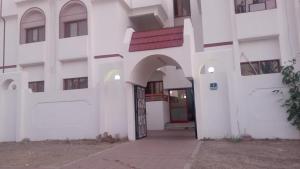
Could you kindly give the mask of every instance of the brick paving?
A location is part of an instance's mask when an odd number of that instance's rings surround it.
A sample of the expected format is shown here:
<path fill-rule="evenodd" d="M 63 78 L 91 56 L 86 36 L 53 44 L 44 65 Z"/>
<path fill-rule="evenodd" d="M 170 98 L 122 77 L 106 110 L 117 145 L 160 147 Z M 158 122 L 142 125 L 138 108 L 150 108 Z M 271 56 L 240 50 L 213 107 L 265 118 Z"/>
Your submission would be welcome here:
<path fill-rule="evenodd" d="M 101 152 L 92 155 L 65 165 L 59 169 L 184 169 L 186 165 L 190 160 L 193 153 L 199 143 L 199 142 L 194 139 L 193 132 L 185 131 L 165 131 L 163 132 L 150 132 L 148 137 L 144 139 L 134 142 L 125 143 L 108 150 Z"/>

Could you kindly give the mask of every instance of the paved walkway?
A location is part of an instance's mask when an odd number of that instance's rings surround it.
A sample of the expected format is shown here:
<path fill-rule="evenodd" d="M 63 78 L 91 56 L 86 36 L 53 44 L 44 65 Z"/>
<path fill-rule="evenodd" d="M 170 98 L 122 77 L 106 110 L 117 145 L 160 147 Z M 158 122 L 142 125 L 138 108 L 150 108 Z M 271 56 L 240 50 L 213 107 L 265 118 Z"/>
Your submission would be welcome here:
<path fill-rule="evenodd" d="M 188 168 L 188 164 L 190 161 L 193 153 L 198 148 L 199 142 L 195 140 L 192 132 L 182 131 L 166 131 L 164 132 L 150 132 L 147 138 L 135 142 L 125 143 L 103 152 L 98 153 L 77 161 L 67 164 L 60 169 L 184 169 Z"/>

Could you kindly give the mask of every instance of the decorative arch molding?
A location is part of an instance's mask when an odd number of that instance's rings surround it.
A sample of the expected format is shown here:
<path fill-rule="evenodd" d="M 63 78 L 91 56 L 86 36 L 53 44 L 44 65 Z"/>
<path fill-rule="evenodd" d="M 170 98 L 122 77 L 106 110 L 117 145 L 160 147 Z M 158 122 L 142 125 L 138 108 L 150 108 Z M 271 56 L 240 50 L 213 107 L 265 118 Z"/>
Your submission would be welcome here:
<path fill-rule="evenodd" d="M 14 80 L 12 79 L 8 79 L 6 80 L 1 83 L 1 86 L 2 90 L 6 91 L 7 90 L 15 90 L 17 86 L 16 85 Z"/>
<path fill-rule="evenodd" d="M 136 64 L 135 65 L 131 71 L 129 77 L 129 79 L 127 79 L 128 82 L 142 86 L 146 86 L 148 80 L 155 71 L 157 71 L 157 69 L 166 66 L 174 66 L 179 69 L 182 69 L 182 67 L 179 62 L 175 60 L 175 59 L 165 55 L 151 55 L 146 57 L 141 60 Z M 185 75 L 186 73 L 183 69 L 184 73 Z"/>
<path fill-rule="evenodd" d="M 59 14 L 59 37 L 62 38 L 72 37 L 74 32 L 73 31 L 77 32 L 77 36 L 86 35 L 87 35 L 88 29 L 88 12 L 87 7 L 84 2 L 83 2 L 79 0 L 71 0 L 62 6 L 62 7 Z M 77 27 L 73 25 L 69 24 L 73 24 L 77 25 Z"/>
<path fill-rule="evenodd" d="M 22 44 L 40 41 L 44 41 L 45 39 L 45 32 L 46 18 L 45 14 L 43 10 L 37 7 L 33 7 L 24 12 L 24 13 L 22 16 L 20 23 L 20 43 Z M 32 29 L 36 29 L 37 32 L 36 32 Z"/>

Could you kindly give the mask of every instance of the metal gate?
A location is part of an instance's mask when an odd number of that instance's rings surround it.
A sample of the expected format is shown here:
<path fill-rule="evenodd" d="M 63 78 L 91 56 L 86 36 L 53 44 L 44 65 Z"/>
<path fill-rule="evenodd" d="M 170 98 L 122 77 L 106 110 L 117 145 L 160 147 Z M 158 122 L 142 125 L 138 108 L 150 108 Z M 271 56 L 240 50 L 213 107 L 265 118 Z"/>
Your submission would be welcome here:
<path fill-rule="evenodd" d="M 145 92 L 145 88 L 140 86 L 136 86 L 134 87 L 135 105 L 135 116 L 136 134 L 136 139 L 140 139 L 146 137 L 147 135 L 147 128 L 146 113 L 146 109 Z"/>

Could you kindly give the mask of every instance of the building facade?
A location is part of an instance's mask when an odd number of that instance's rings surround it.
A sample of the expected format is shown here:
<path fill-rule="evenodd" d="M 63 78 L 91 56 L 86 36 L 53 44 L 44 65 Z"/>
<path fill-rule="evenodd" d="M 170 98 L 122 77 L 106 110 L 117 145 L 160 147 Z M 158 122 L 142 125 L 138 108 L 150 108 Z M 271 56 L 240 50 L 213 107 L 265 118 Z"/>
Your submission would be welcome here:
<path fill-rule="evenodd" d="M 286 95 L 286 90 L 282 84 L 280 70 L 282 66 L 290 65 L 293 59 L 299 60 L 300 24 L 300 0 L 295 0 L 1 0 L 0 42 L 1 49 L 0 100 L 0 141 L 20 141 L 25 138 L 33 140 L 58 139 L 74 139 L 93 138 L 106 132 L 114 136 L 127 137 L 131 140 L 142 138 L 147 135 L 147 130 L 164 130 L 168 124 L 179 123 L 191 123 L 195 130 L 198 139 L 209 138 L 228 138 L 249 135 L 255 138 L 267 138 L 300 139 L 300 133 L 287 120 L 286 110 L 281 106 Z"/>

